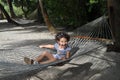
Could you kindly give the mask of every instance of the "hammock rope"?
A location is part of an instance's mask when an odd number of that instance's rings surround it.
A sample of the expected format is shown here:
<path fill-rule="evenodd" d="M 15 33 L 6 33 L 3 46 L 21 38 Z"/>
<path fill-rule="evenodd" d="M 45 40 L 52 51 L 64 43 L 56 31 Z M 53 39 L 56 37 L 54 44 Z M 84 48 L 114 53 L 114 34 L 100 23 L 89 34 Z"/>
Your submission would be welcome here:
<path fill-rule="evenodd" d="M 5 77 L 9 77 L 14 78 L 10 76 L 15 76 L 18 75 L 17 79 L 15 80 L 19 80 L 21 78 L 28 78 L 26 77 L 31 76 L 48 67 L 49 66 L 59 64 L 57 63 L 67 62 L 75 58 L 80 56 L 81 55 L 89 52 L 93 50 L 101 47 L 104 46 L 102 40 L 102 39 L 109 40 L 107 39 L 112 39 L 111 35 L 111 31 L 109 30 L 106 31 L 106 29 L 109 29 L 109 26 L 104 17 L 101 17 L 97 19 L 96 20 L 85 25 L 73 31 L 73 35 L 70 37 L 72 37 L 69 43 L 70 45 L 73 49 L 71 52 L 72 56 L 68 59 L 66 60 L 58 61 L 43 65 L 27 65 L 23 64 L 9 63 L 9 59 L 8 58 L 8 62 L 3 61 L 3 65 L 0 66 L 0 69 L 2 66 L 2 68 L 4 67 L 6 71 L 8 69 L 9 72 L 5 73 L 7 74 L 3 76 L 0 76 L 0 80 L 5 79 Z M 3 54 L 5 55 L 0 54 L 0 55 L 5 56 L 7 55 Z M 14 55 L 14 57 L 18 57 L 19 56 Z M 16 70 L 12 68 L 17 68 Z M 20 57 L 22 57 L 21 55 Z M 11 74 L 12 72 L 12 75 Z M 22 75 L 23 74 L 25 75 Z"/>

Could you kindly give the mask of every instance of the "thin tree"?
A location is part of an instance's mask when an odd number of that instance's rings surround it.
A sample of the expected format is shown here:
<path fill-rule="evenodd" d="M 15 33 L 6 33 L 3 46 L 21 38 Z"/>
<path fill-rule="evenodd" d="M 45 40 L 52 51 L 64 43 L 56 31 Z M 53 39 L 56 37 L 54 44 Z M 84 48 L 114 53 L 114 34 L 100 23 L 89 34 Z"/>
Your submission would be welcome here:
<path fill-rule="evenodd" d="M 12 18 L 16 18 L 16 16 L 13 9 L 13 5 L 12 4 L 13 0 L 7 0 L 8 5 L 9 7 L 10 13 Z"/>
<path fill-rule="evenodd" d="M 7 12 L 4 8 L 5 7 L 1 4 L 0 3 L 0 8 L 1 10 L 4 14 L 8 22 L 11 23 L 18 25 L 20 25 L 18 23 L 11 19 L 11 18 Z"/>
<path fill-rule="evenodd" d="M 120 52 L 120 26 L 119 28 L 120 24 L 120 15 L 119 17 L 120 13 L 119 15 L 120 11 L 120 7 L 119 3 L 120 5 L 120 0 L 107 0 L 108 6 L 109 20 L 111 27 L 114 38 L 115 39 L 114 46 L 113 48 L 117 48 L 114 50 L 119 50 Z"/>
<path fill-rule="evenodd" d="M 5 18 L 3 16 L 3 14 L 0 8 L 0 19 L 1 19 Z"/>
<path fill-rule="evenodd" d="M 42 0 L 39 0 L 39 5 L 41 9 L 42 14 L 45 22 L 48 27 L 48 30 L 52 33 L 56 33 L 57 31 L 53 26 L 49 19 L 47 12 L 47 11 L 43 6 Z"/>
<path fill-rule="evenodd" d="M 30 4 L 31 6 L 30 1 L 31 0 L 20 0 L 21 4 L 22 8 L 21 6 L 23 12 L 24 12 L 25 19 L 26 18 L 28 18 L 28 14 L 30 9 Z"/>

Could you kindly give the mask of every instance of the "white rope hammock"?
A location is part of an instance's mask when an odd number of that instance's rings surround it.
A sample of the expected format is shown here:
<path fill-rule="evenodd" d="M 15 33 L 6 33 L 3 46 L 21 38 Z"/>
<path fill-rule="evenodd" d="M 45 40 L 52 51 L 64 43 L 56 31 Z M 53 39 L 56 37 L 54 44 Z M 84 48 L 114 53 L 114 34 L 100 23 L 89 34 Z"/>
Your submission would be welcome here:
<path fill-rule="evenodd" d="M 83 54 L 88 53 L 88 52 L 100 47 L 104 46 L 103 44 L 104 40 L 112 39 L 110 29 L 109 31 L 109 26 L 107 22 L 105 17 L 101 17 L 97 19 L 96 20 L 89 23 L 77 29 L 72 33 L 74 33 L 71 37 L 71 39 L 69 43 L 70 45 L 73 49 L 71 50 L 72 56 L 72 57 L 66 60 L 62 61 L 58 61 L 51 63 L 43 65 L 28 65 L 24 64 L 23 60 L 24 56 L 29 56 L 27 57 L 33 58 L 39 55 L 41 51 L 47 50 L 45 49 L 39 49 L 35 46 L 28 46 L 22 47 L 18 49 L 14 49 L 17 51 L 12 50 L 10 50 L 9 49 L 8 54 L 4 54 L 4 49 L 3 51 L 3 55 L 1 52 L 0 56 L 2 56 L 2 58 L 0 58 L 0 80 L 19 80 L 24 79 L 35 74 L 44 69 L 48 67 L 49 66 L 56 65 L 56 64 L 72 60 L 72 59 L 77 57 Z M 54 43 L 54 41 L 52 40 L 48 40 L 52 43 Z M 22 53 L 15 53 L 13 52 L 18 52 L 16 51 L 20 52 Z M 34 52 L 32 55 L 31 52 Z M 25 51 L 27 52 L 22 52 Z M 45 44 L 45 41 L 44 42 Z"/>

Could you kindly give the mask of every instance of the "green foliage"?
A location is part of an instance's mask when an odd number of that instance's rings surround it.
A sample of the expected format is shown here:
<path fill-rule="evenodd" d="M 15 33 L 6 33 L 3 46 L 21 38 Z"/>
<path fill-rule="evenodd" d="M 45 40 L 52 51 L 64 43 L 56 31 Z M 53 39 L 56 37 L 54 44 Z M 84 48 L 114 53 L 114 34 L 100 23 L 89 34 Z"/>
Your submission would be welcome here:
<path fill-rule="evenodd" d="M 37 0 L 14 0 L 14 2 L 15 6 L 20 7 L 21 7 L 22 12 L 26 15 L 26 18 L 28 14 L 29 15 L 36 9 L 38 5 L 37 6 L 38 2 Z"/>
<path fill-rule="evenodd" d="M 89 0 L 90 4 L 98 3 L 98 0 L 90 0 L 90 2 Z"/>
<path fill-rule="evenodd" d="M 107 6 L 106 2 L 107 4 L 106 0 L 90 0 L 89 2 L 88 15 L 88 21 L 94 20 L 95 19 L 105 14 L 107 10 L 107 9 L 106 5 Z"/>
<path fill-rule="evenodd" d="M 105 13 L 106 7 L 104 6 L 106 6 L 105 2 L 106 4 L 105 0 L 44 0 L 44 7 L 46 8 L 49 15 L 49 17 L 54 24 L 58 26 L 68 26 L 77 27 L 82 25 L 101 16 Z"/>
<path fill-rule="evenodd" d="M 30 2 L 28 3 L 27 4 L 26 0 L 13 0 L 12 4 L 13 6 L 14 11 L 16 15 L 16 16 L 21 17 L 23 17 L 25 13 L 24 12 L 24 11 L 28 12 L 25 14 L 29 15 L 36 9 L 38 5 L 37 6 L 38 2 L 37 0 L 27 0 Z M 3 4 L 5 9 L 8 13 L 9 15 L 10 13 L 10 12 L 7 2 L 7 0 L 0 0 L 0 3 Z M 23 12 L 22 7 L 22 5 L 24 10 Z M 23 1 L 23 2 L 22 3 L 22 1 Z"/>
<path fill-rule="evenodd" d="M 48 13 L 49 17 L 49 18 L 54 25 L 59 26 L 74 27 L 78 27 L 84 24 L 101 16 L 105 13 L 106 13 L 106 0 L 43 0 L 44 9 L 45 7 Z M 13 0 L 13 5 L 14 11 L 17 16 L 21 16 L 28 15 L 32 14 L 36 9 L 37 7 L 38 9 L 38 0 Z M 4 4 L 5 9 L 9 12 L 8 4 L 7 4 L 6 0 L 0 0 L 0 3 Z M 24 10 L 23 12 L 22 7 L 22 5 Z"/>
<path fill-rule="evenodd" d="M 20 5 L 19 7 L 14 4 L 14 1 L 13 3 L 13 8 L 16 15 L 16 16 L 20 17 L 21 15 L 21 18 L 23 14 L 23 10 L 22 12 Z M 7 0 L 0 0 L 0 2 L 3 6 L 4 5 L 5 10 L 7 11 L 10 16 L 10 12 L 9 7 L 6 1 Z M 14 0 L 16 1 L 18 0 Z"/>
<path fill-rule="evenodd" d="M 0 0 L 0 3 L 5 4 L 7 4 L 7 1 L 5 0 Z"/>
<path fill-rule="evenodd" d="M 16 15 L 16 16 L 21 17 L 23 17 L 24 14 L 21 8 L 22 7 L 17 7 L 13 5 L 14 11 Z"/>
<path fill-rule="evenodd" d="M 84 23 L 86 22 L 86 18 L 85 18 L 86 16 L 84 18 L 82 17 L 84 13 L 86 14 L 85 10 L 78 4 L 80 4 L 79 0 L 44 0 L 44 2 L 45 6 L 44 6 L 47 10 L 50 18 L 52 22 L 56 24 L 54 25 L 63 26 L 79 26 Z M 81 19 L 85 19 L 84 20 L 81 21 Z"/>

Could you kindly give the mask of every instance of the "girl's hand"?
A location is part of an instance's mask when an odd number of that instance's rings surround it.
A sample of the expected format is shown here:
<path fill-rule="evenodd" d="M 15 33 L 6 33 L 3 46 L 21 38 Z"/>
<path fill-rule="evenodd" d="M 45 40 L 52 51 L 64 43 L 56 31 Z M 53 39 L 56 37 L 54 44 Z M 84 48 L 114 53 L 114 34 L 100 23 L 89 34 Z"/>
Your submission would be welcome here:
<path fill-rule="evenodd" d="M 65 60 L 67 58 L 63 57 L 62 56 L 61 60 Z"/>
<path fill-rule="evenodd" d="M 39 45 L 39 48 L 43 48 L 43 46 L 41 45 Z"/>

